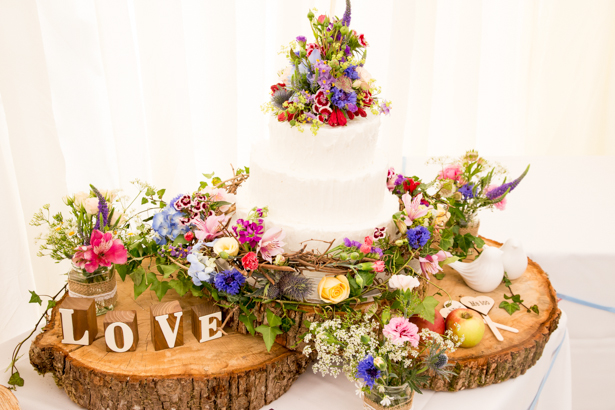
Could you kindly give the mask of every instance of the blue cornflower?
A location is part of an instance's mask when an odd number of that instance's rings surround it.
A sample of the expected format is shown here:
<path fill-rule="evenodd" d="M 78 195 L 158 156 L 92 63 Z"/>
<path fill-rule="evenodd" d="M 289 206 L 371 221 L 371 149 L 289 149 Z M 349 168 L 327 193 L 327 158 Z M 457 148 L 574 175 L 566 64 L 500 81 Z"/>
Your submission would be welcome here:
<path fill-rule="evenodd" d="M 380 370 L 375 367 L 373 356 L 369 355 L 358 363 L 356 376 L 364 381 L 366 385 L 372 388 L 376 380 L 380 378 L 381 374 Z"/>
<path fill-rule="evenodd" d="M 168 205 L 160 212 L 154 216 L 152 223 L 152 228 L 155 232 L 157 234 L 154 239 L 158 245 L 166 245 L 168 238 L 172 241 L 180 234 L 186 233 L 189 229 L 188 226 L 184 226 L 180 221 L 182 213 L 177 211 L 172 205 Z"/>
<path fill-rule="evenodd" d="M 423 226 L 419 226 L 416 228 L 412 228 L 407 230 L 406 235 L 408 239 L 410 246 L 414 249 L 420 248 L 426 244 L 430 238 L 431 234 L 427 228 Z"/>
<path fill-rule="evenodd" d="M 245 278 L 237 269 L 233 268 L 234 269 L 223 271 L 216 275 L 214 279 L 214 284 L 217 289 L 231 295 L 235 295 L 239 293 L 240 288 L 245 284 Z"/>
<path fill-rule="evenodd" d="M 345 75 L 352 80 L 357 80 L 359 79 L 359 75 L 356 71 L 356 66 L 354 65 L 350 65 L 349 67 L 344 70 Z"/>
<path fill-rule="evenodd" d="M 333 93 L 331 98 L 332 104 L 341 109 L 346 108 L 347 104 L 356 105 L 356 92 L 346 92 L 336 87 L 332 87 L 332 91 Z"/>
<path fill-rule="evenodd" d="M 474 185 L 472 184 L 466 184 L 461 187 L 457 190 L 462 194 L 463 194 L 464 200 L 470 199 L 475 197 L 473 190 L 474 190 Z"/>

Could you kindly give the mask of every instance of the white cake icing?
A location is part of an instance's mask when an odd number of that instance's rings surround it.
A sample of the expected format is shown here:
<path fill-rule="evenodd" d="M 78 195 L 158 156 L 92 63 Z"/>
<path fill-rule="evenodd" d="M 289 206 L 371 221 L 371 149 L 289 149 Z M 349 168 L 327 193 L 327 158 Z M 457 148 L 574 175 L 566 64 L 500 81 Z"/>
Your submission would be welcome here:
<path fill-rule="evenodd" d="M 239 190 L 237 198 L 237 217 L 244 218 L 251 208 L 268 206 L 269 214 L 265 221 L 266 229 L 274 226 L 283 228 L 286 234 L 286 251 L 302 248 L 301 242 L 313 239 L 328 241 L 335 239 L 338 245 L 346 236 L 357 241 L 373 234 L 375 226 L 393 229 L 391 217 L 398 209 L 398 199 L 389 193 L 386 187 L 387 166 L 382 153 L 378 152 L 377 143 L 380 120 L 378 116 L 350 120 L 346 127 L 321 126 L 316 137 L 307 129 L 302 132 L 272 118 L 269 125 L 270 138 L 256 145 L 251 152 L 250 177 L 245 185 Z M 309 242 L 308 248 L 323 251 L 329 246 L 322 242 Z"/>

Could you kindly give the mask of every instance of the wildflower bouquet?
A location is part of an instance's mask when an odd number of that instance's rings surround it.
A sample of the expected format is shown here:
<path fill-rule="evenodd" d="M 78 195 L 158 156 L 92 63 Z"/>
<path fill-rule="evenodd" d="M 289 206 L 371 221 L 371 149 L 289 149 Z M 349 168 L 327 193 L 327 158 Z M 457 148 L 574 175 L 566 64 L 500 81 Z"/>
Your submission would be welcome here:
<path fill-rule="evenodd" d="M 422 300 L 412 291 L 419 283 L 417 279 L 407 275 L 394 275 L 388 282 L 388 289 L 377 297 L 366 313 L 354 312 L 318 323 L 309 323 L 309 330 L 303 340 L 309 344 L 302 351 L 307 355 L 316 354 L 317 360 L 313 367 L 314 372 L 336 376 L 342 371 L 351 381 L 357 382 L 359 395 L 365 395 L 365 400 L 387 407 L 408 403 L 411 399 L 414 391 L 421 393 L 420 386 L 429 379 L 428 374 L 435 374 L 447 378 L 452 374 L 446 353 L 454 351 L 461 343 L 449 330 L 444 336 L 423 328 L 421 332 L 416 325 L 407 319 L 415 315 L 433 321 L 436 302 L 431 296 Z"/>
<path fill-rule="evenodd" d="M 286 48 L 281 51 L 288 55 L 290 65 L 280 73 L 279 82 L 271 87 L 271 102 L 263 106 L 263 112 L 271 112 L 277 116 L 278 121 L 289 122 L 291 126 L 309 125 L 315 135 L 321 124 L 327 123 L 331 126 L 343 126 L 357 117 L 366 117 L 368 108 L 375 116 L 381 113 L 389 114 L 390 102 L 378 100 L 377 96 L 380 92 L 371 76 L 364 67 L 368 43 L 363 35 L 349 28 L 351 20 L 351 9 L 350 0 L 346 0 L 346 10 L 341 20 L 333 16 L 320 15 L 317 18 L 313 11 L 308 12 L 308 17 L 315 41 L 309 44 L 305 36 L 299 36 Z"/>
<path fill-rule="evenodd" d="M 91 185 L 90 193 L 82 192 L 64 198 L 64 202 L 69 208 L 71 216 L 67 218 L 61 212 L 51 215 L 49 205 L 45 205 L 34 216 L 31 222 L 33 226 L 48 226 L 47 233 L 36 238 L 41 242 L 38 256 L 48 255 L 57 262 L 67 259 L 72 260 L 74 266 L 78 267 L 86 277 L 86 284 L 97 280 L 99 270 L 109 267 L 114 264 L 121 265 L 127 262 L 127 252 L 122 240 L 117 238 L 125 233 L 127 227 L 126 220 L 126 209 L 119 209 L 124 207 L 117 196 L 117 191 L 101 191 Z"/>

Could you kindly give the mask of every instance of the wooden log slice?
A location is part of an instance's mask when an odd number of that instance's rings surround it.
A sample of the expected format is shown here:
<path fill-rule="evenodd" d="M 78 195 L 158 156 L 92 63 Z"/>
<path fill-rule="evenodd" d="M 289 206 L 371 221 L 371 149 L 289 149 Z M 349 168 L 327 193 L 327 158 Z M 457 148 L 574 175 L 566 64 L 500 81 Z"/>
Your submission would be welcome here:
<path fill-rule="evenodd" d="M 449 356 L 449 362 L 455 366 L 453 370 L 457 375 L 447 381 L 439 377 L 432 377 L 424 387 L 435 391 L 456 391 L 484 386 L 505 381 L 523 374 L 538 361 L 551 334 L 557 327 L 561 312 L 558 307 L 556 293 L 551 284 L 546 273 L 533 260 L 529 259 L 526 272 L 518 279 L 513 281 L 511 287 L 516 294 L 520 294 L 526 306 L 538 305 L 540 314 L 529 313 L 522 307 L 511 316 L 504 310 L 498 307 L 504 299 L 504 294 L 510 294 L 507 288 L 502 284 L 494 291 L 489 293 L 480 293 L 469 288 L 458 273 L 448 266 L 444 268 L 445 277 L 441 280 L 432 279 L 434 283 L 443 288 L 457 301 L 464 296 L 472 296 L 487 295 L 494 299 L 495 303 L 489 314 L 494 322 L 517 328 L 520 333 L 513 333 L 499 330 L 505 340 L 499 343 L 487 325 L 482 341 L 476 346 L 471 348 L 460 348 Z M 442 296 L 434 295 L 440 302 L 436 309 L 441 309 L 448 297 L 441 291 Z M 500 243 L 485 238 L 486 244 L 499 247 Z M 427 294 L 433 294 L 439 291 L 431 285 Z"/>
<path fill-rule="evenodd" d="M 103 330 L 103 316 L 98 317 L 99 337 L 89 346 L 66 345 L 61 343 L 61 328 L 58 310 L 62 303 L 53 309 L 51 320 L 44 332 L 37 336 L 30 349 L 30 361 L 39 373 L 52 373 L 58 385 L 65 390 L 72 401 L 90 410 L 153 409 L 174 409 L 225 410 L 259 409 L 281 396 L 307 367 L 309 358 L 276 344 L 268 353 L 262 338 L 243 335 L 228 329 L 228 335 L 200 344 L 191 332 L 190 307 L 203 302 L 200 298 L 188 297 L 180 298 L 173 289 L 168 292 L 162 302 L 179 300 L 184 313 L 185 326 L 184 345 L 171 349 L 155 351 L 150 338 L 150 306 L 159 302 L 153 292 L 146 292 L 134 300 L 132 282 L 118 282 L 119 299 L 116 310 L 136 310 L 140 335 L 136 351 L 121 353 L 107 352 Z"/>
<path fill-rule="evenodd" d="M 301 338 L 308 330 L 303 321 L 314 322 L 323 321 L 322 316 L 332 317 L 331 312 L 319 306 L 303 305 L 292 305 L 297 307 L 297 310 L 288 310 L 284 311 L 279 304 L 273 303 L 262 304 L 258 302 L 253 312 L 256 317 L 254 328 L 265 322 L 267 308 L 280 317 L 284 317 L 285 314 L 290 320 L 288 330 L 283 334 L 276 337 L 276 343 L 280 344 L 288 349 L 295 350 L 301 352 L 306 345 Z M 245 324 L 239 320 L 242 311 L 230 309 L 223 309 L 225 316 L 230 313 L 232 316 L 226 325 L 238 333 L 245 334 L 249 334 Z M 419 297 L 423 297 L 426 293 L 428 287 L 426 282 L 421 281 L 421 285 L 416 290 Z M 367 302 L 353 305 L 353 309 L 366 311 L 372 303 Z"/>

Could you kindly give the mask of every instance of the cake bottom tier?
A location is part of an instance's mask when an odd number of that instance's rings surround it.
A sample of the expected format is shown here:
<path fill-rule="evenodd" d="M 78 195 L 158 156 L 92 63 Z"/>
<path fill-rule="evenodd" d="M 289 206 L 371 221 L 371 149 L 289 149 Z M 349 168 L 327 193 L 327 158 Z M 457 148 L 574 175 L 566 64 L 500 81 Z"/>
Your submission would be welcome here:
<path fill-rule="evenodd" d="M 307 243 L 307 250 L 323 252 L 330 246 L 327 242 L 334 240 L 333 247 L 342 243 L 345 237 L 362 242 L 364 237 L 373 235 L 376 227 L 387 227 L 386 232 L 390 234 L 396 229 L 391 216 L 399 210 L 398 199 L 392 195 L 386 195 L 383 207 L 372 217 L 349 224 L 305 224 L 286 220 L 280 217 L 275 209 L 270 208 L 268 216 L 265 220 L 265 228 L 279 227 L 285 231 L 285 252 L 299 250 Z M 249 197 L 249 190 L 244 189 L 239 190 L 237 197 L 237 207 L 236 218 L 246 218 L 247 214 L 254 206 Z"/>

